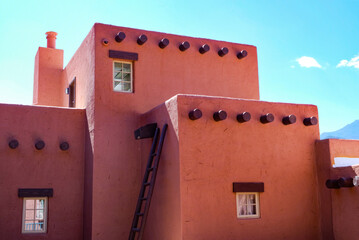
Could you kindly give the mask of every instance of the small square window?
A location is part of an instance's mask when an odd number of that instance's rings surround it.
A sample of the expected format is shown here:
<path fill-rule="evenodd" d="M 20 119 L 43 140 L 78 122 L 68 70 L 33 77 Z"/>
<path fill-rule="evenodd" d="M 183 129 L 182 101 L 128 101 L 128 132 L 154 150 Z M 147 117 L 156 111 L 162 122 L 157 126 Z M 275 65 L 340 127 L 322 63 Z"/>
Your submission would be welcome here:
<path fill-rule="evenodd" d="M 113 67 L 113 85 L 114 91 L 119 92 L 133 92 L 133 76 L 132 63 L 130 62 L 121 62 L 115 61 Z"/>
<path fill-rule="evenodd" d="M 46 197 L 38 197 L 36 198 L 24 198 L 23 201 L 23 210 L 22 229 L 22 233 L 45 233 L 47 228 L 47 202 L 48 198 Z"/>
<path fill-rule="evenodd" d="M 236 193 L 237 211 L 237 217 L 241 219 L 246 218 L 259 218 L 260 216 L 259 203 L 259 193 L 255 192 L 238 192 Z"/>

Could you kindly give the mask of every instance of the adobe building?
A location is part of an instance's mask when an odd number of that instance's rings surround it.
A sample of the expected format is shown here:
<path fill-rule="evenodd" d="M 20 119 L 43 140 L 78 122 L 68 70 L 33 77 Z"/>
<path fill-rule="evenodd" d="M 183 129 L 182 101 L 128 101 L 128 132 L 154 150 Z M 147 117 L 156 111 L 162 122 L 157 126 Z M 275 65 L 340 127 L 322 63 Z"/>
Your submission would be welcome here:
<path fill-rule="evenodd" d="M 56 32 L 47 32 L 47 48 L 40 47 L 35 58 L 34 94 L 32 106 L 0 104 L 0 204 L 1 208 L 0 227 L 1 239 L 83 239 L 88 240 L 137 239 L 139 235 L 148 240 L 228 240 L 249 239 L 334 240 L 359 238 L 359 189 L 355 188 L 359 166 L 332 168 L 336 157 L 359 157 L 359 142 L 350 140 L 319 140 L 318 112 L 316 106 L 260 101 L 259 94 L 257 52 L 255 46 L 140 30 L 101 24 L 95 24 L 66 67 L 63 66 L 63 50 L 56 49 Z M 161 135 L 162 151 L 150 152 L 152 141 L 156 139 L 154 131 Z M 151 199 L 151 205 L 145 215 L 142 208 L 135 215 L 136 203 L 144 203 Z M 140 189 L 152 189 L 152 198 L 139 196 Z M 158 168 L 147 166 L 147 159 L 161 160 Z M 156 184 L 143 182 L 144 173 L 156 179 Z M 140 223 L 147 216 L 146 225 Z"/>

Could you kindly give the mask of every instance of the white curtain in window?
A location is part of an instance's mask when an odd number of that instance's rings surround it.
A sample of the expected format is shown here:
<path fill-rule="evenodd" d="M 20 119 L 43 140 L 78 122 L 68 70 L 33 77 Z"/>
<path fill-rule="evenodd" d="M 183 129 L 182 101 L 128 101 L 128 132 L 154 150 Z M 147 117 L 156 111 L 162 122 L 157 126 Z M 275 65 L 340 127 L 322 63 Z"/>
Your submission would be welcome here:
<path fill-rule="evenodd" d="M 239 197 L 238 198 L 239 214 L 242 215 L 254 215 L 256 214 L 255 205 L 255 195 L 253 194 L 241 194 L 237 196 Z"/>

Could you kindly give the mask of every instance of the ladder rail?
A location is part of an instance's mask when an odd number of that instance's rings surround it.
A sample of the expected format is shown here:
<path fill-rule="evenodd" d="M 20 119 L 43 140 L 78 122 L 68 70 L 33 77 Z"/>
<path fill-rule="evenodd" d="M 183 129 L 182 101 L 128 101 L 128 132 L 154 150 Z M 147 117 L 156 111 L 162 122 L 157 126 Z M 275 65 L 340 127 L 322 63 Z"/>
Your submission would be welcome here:
<path fill-rule="evenodd" d="M 129 237 L 129 240 L 134 240 L 136 237 L 136 233 L 138 233 L 137 238 L 139 240 L 141 240 L 143 235 L 148 214 L 155 184 L 158 168 L 163 146 L 168 124 L 164 124 L 161 133 L 159 141 L 158 140 L 158 136 L 160 132 L 160 128 L 156 128 L 153 138 L 153 140 L 145 172 L 142 183 L 141 188 L 137 202 L 135 213 L 133 219 Z M 141 221 L 139 225 L 139 223 L 141 217 Z M 142 208 L 143 204 L 145 206 Z"/>
<path fill-rule="evenodd" d="M 135 212 L 132 223 L 131 228 L 129 239 L 130 240 L 136 239 L 135 238 L 135 234 L 136 232 L 132 230 L 135 229 L 136 229 L 138 224 L 139 217 L 141 216 L 137 215 L 137 213 L 139 213 L 141 209 L 142 205 L 142 201 L 141 199 L 145 196 L 143 196 L 146 189 L 146 185 L 145 187 L 143 183 L 139 194 Z M 157 146 L 159 131 L 161 130 L 158 128 L 156 128 L 151 147 L 150 153 L 148 158 L 147 165 L 145 172 L 144 179 L 143 177 L 143 182 L 148 180 L 148 176 L 149 174 L 147 170 L 149 168 L 150 168 L 153 162 L 153 155 L 155 152 Z"/>
<path fill-rule="evenodd" d="M 140 230 L 138 239 L 141 240 L 143 235 L 148 214 L 153 193 L 154 187 L 156 180 L 159 163 L 162 151 L 162 149 L 167 129 L 168 125 L 166 124 L 165 124 L 162 129 L 160 139 L 159 141 L 155 159 L 153 172 L 152 174 L 150 186 L 148 191 L 147 200 L 145 204 L 144 212 L 144 216 L 142 218 Z"/>

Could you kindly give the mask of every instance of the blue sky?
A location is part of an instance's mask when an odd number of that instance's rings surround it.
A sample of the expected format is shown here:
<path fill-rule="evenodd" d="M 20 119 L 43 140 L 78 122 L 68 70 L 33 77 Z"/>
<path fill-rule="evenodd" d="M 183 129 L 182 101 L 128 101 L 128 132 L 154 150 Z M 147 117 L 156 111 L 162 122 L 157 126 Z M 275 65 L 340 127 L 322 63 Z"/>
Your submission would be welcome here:
<path fill-rule="evenodd" d="M 45 31 L 58 31 L 57 48 L 65 50 L 65 65 L 67 63 L 89 31 L 93 24 L 97 22 L 176 34 L 248 44 L 257 46 L 258 54 L 260 94 L 261 100 L 279 102 L 314 104 L 318 106 L 321 132 L 334 131 L 359 118 L 359 56 L 359 1 L 354 0 L 338 1 L 330 0 L 306 1 L 245 0 L 209 1 L 172 1 L 168 0 L 134 1 L 109 0 L 101 1 L 49 1 L 39 0 L 35 1 L 7 1 L 0 5 L 0 83 L 2 87 L 0 103 L 32 104 L 32 93 L 34 57 L 39 46 L 46 46 Z"/>

